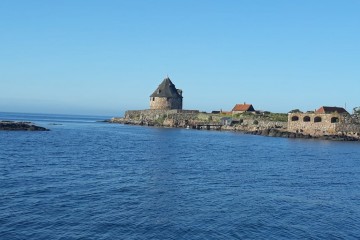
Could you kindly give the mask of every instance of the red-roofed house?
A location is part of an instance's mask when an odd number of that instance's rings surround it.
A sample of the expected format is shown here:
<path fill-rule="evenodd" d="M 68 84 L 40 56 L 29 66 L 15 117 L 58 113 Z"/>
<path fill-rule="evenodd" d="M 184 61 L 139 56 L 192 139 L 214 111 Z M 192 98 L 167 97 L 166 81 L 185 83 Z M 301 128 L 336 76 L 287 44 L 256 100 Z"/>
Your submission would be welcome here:
<path fill-rule="evenodd" d="M 317 109 L 315 113 L 325 114 L 336 113 L 342 114 L 343 113 L 347 113 L 348 115 L 348 113 L 344 108 L 340 107 L 333 107 L 324 106 L 320 107 L 318 110 Z"/>
<path fill-rule="evenodd" d="M 255 110 L 252 104 L 248 104 L 244 103 L 245 104 L 236 104 L 232 110 L 232 113 L 235 114 L 247 112 L 255 112 Z"/>

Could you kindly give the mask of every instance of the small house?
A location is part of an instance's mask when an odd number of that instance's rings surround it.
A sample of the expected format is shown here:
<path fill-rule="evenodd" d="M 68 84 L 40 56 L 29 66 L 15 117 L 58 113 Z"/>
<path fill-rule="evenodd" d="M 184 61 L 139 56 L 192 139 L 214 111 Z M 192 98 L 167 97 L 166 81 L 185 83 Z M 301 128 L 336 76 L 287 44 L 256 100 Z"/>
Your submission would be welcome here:
<path fill-rule="evenodd" d="M 232 118 L 228 117 L 225 117 L 221 118 L 221 124 L 225 126 L 230 126 L 232 122 Z"/>
<path fill-rule="evenodd" d="M 241 119 L 239 120 L 234 119 L 230 117 L 225 117 L 221 118 L 221 124 L 225 126 L 232 126 L 236 124 L 240 124 L 242 121 Z"/>
<path fill-rule="evenodd" d="M 244 103 L 245 104 L 236 104 L 232 110 L 232 114 L 237 114 L 246 112 L 250 112 L 254 113 L 255 111 L 255 110 L 252 104 L 248 104 Z"/>

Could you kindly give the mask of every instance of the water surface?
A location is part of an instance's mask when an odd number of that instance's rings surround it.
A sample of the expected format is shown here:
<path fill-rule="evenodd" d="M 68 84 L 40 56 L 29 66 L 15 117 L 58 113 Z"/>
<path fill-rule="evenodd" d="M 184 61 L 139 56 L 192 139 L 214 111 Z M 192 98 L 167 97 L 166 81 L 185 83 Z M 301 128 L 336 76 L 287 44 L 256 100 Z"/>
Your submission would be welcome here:
<path fill-rule="evenodd" d="M 360 143 L 275 138 L 247 135 L 237 133 L 130 126 L 95 122 L 99 117 L 40 115 L 13 115 L 2 113 L 0 119 L 29 120 L 52 130 L 48 132 L 16 132 L 0 131 L 0 239 L 358 239 L 360 235 Z"/>

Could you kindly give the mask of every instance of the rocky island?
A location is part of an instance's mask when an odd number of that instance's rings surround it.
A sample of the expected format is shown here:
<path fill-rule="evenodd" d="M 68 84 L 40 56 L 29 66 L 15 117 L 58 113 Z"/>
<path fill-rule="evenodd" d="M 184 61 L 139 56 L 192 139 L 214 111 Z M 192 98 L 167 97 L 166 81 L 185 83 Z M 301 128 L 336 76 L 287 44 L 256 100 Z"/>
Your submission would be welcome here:
<path fill-rule="evenodd" d="M 144 110 L 136 110 L 126 111 L 124 117 L 118 118 L 113 118 L 108 122 L 113 123 L 152 126 L 189 128 L 196 129 L 237 131 L 249 134 L 278 137 L 294 138 L 317 139 L 345 141 L 360 141 L 360 117 L 357 115 L 351 115 L 344 108 L 338 107 L 330 107 L 324 106 L 314 111 L 302 112 L 298 109 L 285 113 L 273 113 L 266 111 L 256 111 L 252 104 L 236 104 L 232 110 L 227 112 L 221 111 L 214 111 L 211 113 L 201 112 L 197 110 L 183 110 L 182 105 L 183 101 L 182 90 L 176 88 L 167 76 L 150 97 L 150 109 Z"/>
<path fill-rule="evenodd" d="M 24 122 L 6 121 L 0 121 L 0 130 L 11 131 L 48 131 L 50 130 L 43 127 L 37 126 L 30 122 Z"/>

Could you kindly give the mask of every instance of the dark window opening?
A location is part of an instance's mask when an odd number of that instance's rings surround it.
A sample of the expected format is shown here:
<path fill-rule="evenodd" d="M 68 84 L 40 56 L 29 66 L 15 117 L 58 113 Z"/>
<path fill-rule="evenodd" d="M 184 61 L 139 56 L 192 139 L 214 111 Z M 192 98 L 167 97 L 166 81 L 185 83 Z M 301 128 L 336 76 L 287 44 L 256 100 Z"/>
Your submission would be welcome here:
<path fill-rule="evenodd" d="M 311 120 L 309 116 L 305 116 L 303 119 L 303 122 L 310 122 L 310 120 Z"/>
<path fill-rule="evenodd" d="M 322 121 L 321 117 L 315 117 L 314 120 L 314 122 L 321 122 Z"/>
<path fill-rule="evenodd" d="M 339 122 L 339 118 L 337 117 L 332 117 L 331 119 L 331 123 L 338 123 Z"/>
<path fill-rule="evenodd" d="M 291 119 L 291 121 L 298 121 L 299 119 L 299 117 L 297 116 L 293 116 Z"/>

